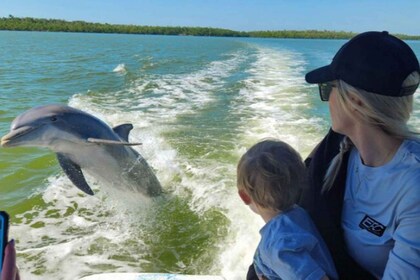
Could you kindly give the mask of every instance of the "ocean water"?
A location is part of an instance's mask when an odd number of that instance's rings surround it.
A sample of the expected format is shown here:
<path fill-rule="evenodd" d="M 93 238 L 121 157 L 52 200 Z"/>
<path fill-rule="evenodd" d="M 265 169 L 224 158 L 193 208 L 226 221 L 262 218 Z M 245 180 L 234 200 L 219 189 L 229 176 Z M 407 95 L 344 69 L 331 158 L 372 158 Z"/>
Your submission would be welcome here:
<path fill-rule="evenodd" d="M 327 64 L 344 41 L 330 40 L 223 38 L 27 32 L 0 32 L 0 135 L 7 134 L 12 119 L 31 107 L 53 103 L 66 104 L 91 113 L 112 126 L 128 122 L 134 125 L 129 141 L 144 143 L 135 147 L 153 168 L 165 191 L 161 198 L 154 200 L 137 197 L 129 192 L 115 192 L 88 176 L 88 182 L 94 187 L 95 196 L 87 196 L 74 187 L 60 169 L 54 154 L 49 150 L 38 148 L 0 148 L 0 208 L 11 213 L 10 237 L 16 238 L 20 271 L 23 279 L 74 279 L 100 272 L 161 272 L 223 275 L 227 280 L 244 278 L 259 238 L 258 230 L 264 224 L 240 201 L 236 191 L 236 163 L 249 146 L 266 137 L 275 137 L 288 142 L 305 157 L 329 129 L 328 104 L 320 101 L 316 87 L 305 83 L 304 75 L 308 70 Z M 420 123 L 420 99 L 417 93 L 411 124 L 417 128 Z M 409 41 L 415 51 L 420 57 L 420 42 Z"/>

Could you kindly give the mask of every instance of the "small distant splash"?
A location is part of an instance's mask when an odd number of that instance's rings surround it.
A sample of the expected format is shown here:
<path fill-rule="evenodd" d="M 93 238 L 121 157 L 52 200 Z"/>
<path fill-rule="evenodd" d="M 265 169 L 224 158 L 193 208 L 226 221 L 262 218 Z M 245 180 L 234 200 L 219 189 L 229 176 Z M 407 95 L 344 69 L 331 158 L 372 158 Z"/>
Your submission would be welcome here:
<path fill-rule="evenodd" d="M 127 72 L 126 65 L 122 63 L 123 64 L 118 64 L 113 70 L 113 72 L 118 73 L 125 74 Z"/>

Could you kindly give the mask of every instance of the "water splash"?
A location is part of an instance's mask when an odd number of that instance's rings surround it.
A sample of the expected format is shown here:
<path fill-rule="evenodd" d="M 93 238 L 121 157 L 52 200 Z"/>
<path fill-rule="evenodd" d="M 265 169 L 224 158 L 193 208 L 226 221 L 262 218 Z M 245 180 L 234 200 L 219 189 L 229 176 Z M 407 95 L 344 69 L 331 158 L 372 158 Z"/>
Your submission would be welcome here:
<path fill-rule="evenodd" d="M 113 72 L 117 73 L 124 74 L 127 72 L 126 65 L 124 64 L 118 64 L 113 70 Z"/>

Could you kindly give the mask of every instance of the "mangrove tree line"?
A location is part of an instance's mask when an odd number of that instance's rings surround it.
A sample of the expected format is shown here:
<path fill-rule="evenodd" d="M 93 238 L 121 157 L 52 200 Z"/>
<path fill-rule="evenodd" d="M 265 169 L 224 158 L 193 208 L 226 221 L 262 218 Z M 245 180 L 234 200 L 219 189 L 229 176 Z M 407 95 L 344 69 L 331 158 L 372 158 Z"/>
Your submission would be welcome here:
<path fill-rule="evenodd" d="M 267 31 L 256 31 L 242 32 L 219 28 L 199 27 L 188 27 L 150 26 L 128 25 L 119 24 L 93 23 L 82 21 L 69 21 L 54 19 L 42 19 L 27 17 L 20 18 L 9 15 L 9 17 L 0 18 L 0 30 L 27 31 L 73 32 L 102 33 L 144 34 L 157 35 L 179 35 L 202 36 L 244 37 L 282 38 L 304 38 L 311 39 L 315 38 L 326 39 L 348 39 L 356 35 L 357 33 L 340 31 L 330 31 L 308 30 L 303 31 L 291 30 Z M 392 34 L 402 39 L 420 40 L 420 36 L 412 36 L 400 34 Z"/>

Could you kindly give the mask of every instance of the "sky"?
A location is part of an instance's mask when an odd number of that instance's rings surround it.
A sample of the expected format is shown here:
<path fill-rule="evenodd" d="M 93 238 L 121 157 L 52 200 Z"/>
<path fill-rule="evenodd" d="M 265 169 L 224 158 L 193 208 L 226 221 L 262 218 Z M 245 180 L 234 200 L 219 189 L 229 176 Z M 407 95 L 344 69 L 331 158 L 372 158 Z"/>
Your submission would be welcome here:
<path fill-rule="evenodd" d="M 420 35 L 420 0 L 0 0 L 0 18 L 9 16 L 60 19 L 71 21 L 80 20 L 89 22 L 159 26 L 189 26 L 223 28 L 238 31 L 282 30 L 307 30 L 311 29 L 324 30 L 361 32 L 371 30 L 386 30 L 392 33 L 398 33 L 410 35 Z"/>

